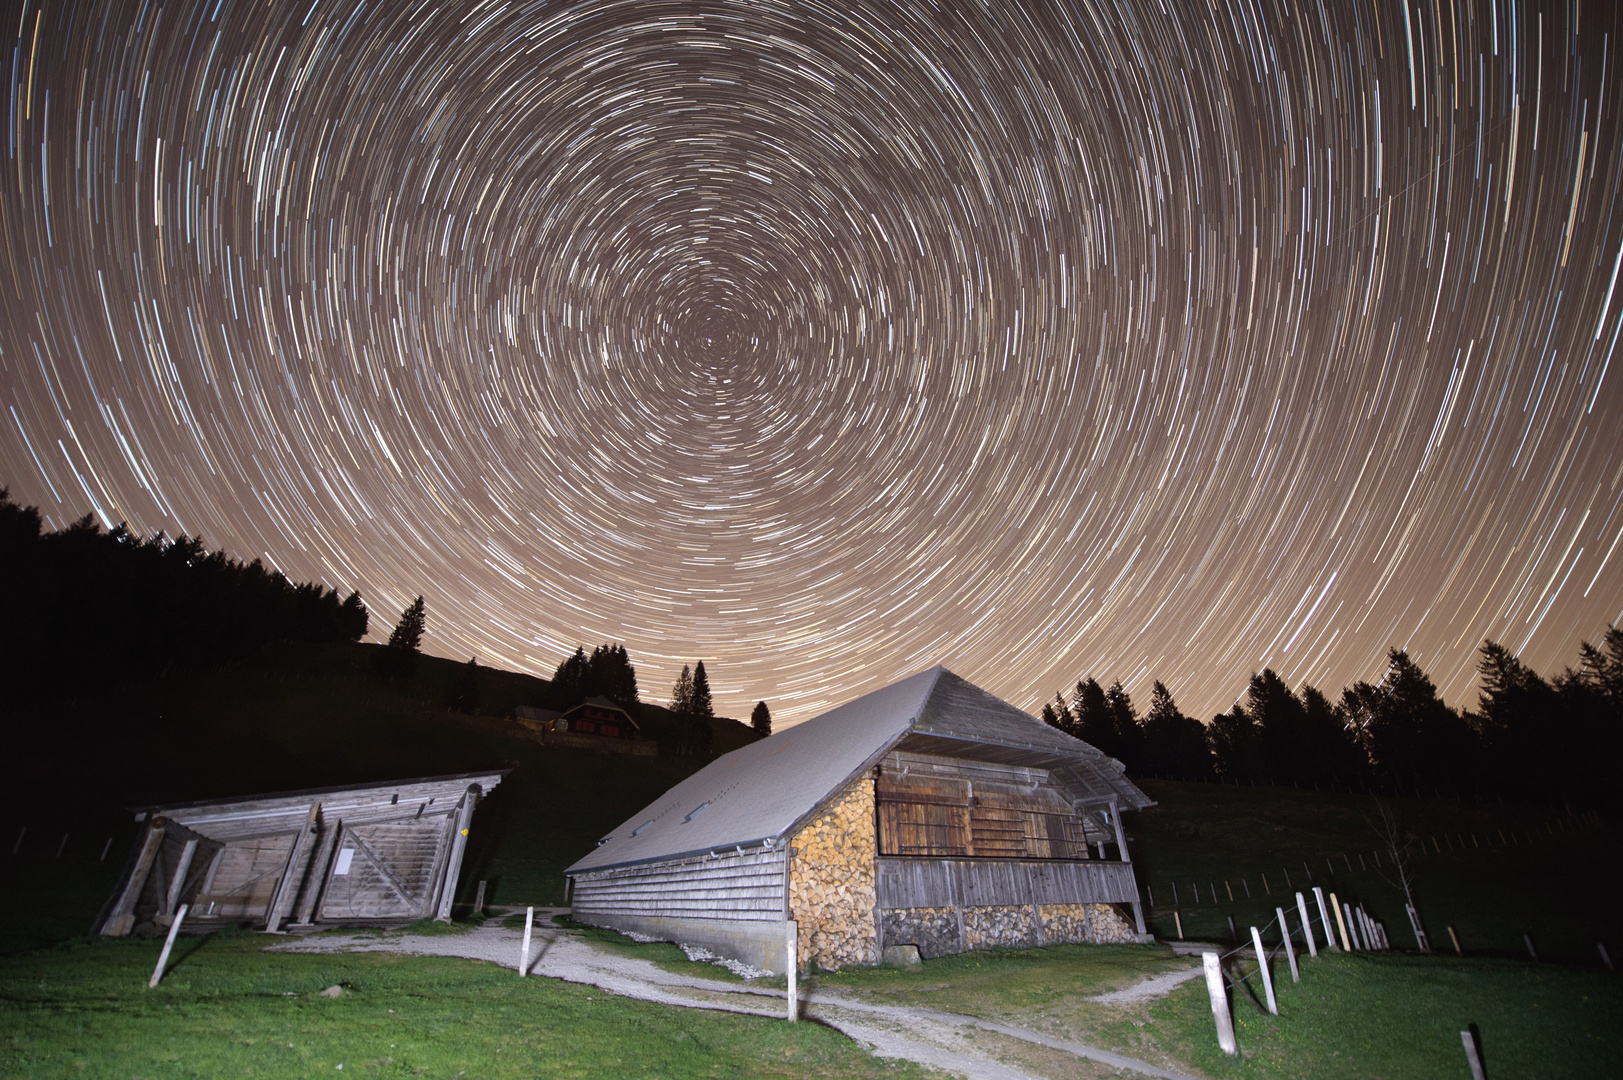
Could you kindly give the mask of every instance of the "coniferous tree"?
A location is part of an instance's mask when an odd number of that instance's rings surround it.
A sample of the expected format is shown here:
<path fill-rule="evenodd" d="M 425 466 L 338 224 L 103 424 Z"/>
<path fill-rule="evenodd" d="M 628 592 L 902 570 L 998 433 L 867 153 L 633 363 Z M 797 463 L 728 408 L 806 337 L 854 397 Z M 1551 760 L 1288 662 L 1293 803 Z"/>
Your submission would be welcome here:
<path fill-rule="evenodd" d="M 1353 786 L 1367 770 L 1367 762 L 1361 754 L 1344 716 L 1317 687 L 1304 683 L 1298 694 L 1303 706 L 1305 756 L 1288 778 L 1300 783 L 1316 785 L 1323 783 Z"/>
<path fill-rule="evenodd" d="M 426 628 L 426 618 L 423 596 L 418 596 L 413 603 L 404 610 L 399 621 L 391 634 L 387 647 L 406 650 L 415 653 L 420 651 L 421 640 Z"/>
<path fill-rule="evenodd" d="M 772 724 L 771 715 L 766 702 L 760 700 L 753 708 L 750 722 L 752 730 L 763 738 L 772 735 Z"/>
<path fill-rule="evenodd" d="M 1403 649 L 1389 651 L 1389 668 L 1379 684 L 1357 683 L 1343 692 L 1343 709 L 1377 777 L 1400 790 L 1424 790 L 1423 784 L 1435 786 L 1467 779 L 1475 763 L 1473 734 L 1461 716 L 1441 701 L 1431 680 Z"/>
<path fill-rule="evenodd" d="M 358 641 L 366 635 L 369 627 L 369 613 L 360 598 L 358 591 L 352 591 L 341 606 L 338 619 L 338 637 L 343 640 Z"/>
<path fill-rule="evenodd" d="M 1062 693 L 1056 692 L 1054 703 L 1045 703 L 1042 710 L 1041 717 L 1048 724 L 1068 734 L 1074 735 L 1076 730 L 1075 718 L 1072 713 L 1069 706 L 1065 701 Z"/>
<path fill-rule="evenodd" d="M 557 666 L 551 681 L 552 708 L 561 711 L 566 711 L 581 703 L 589 695 L 590 663 L 583 646 L 578 646 L 576 651 Z"/>
<path fill-rule="evenodd" d="M 708 719 L 714 717 L 712 697 L 708 678 L 703 661 L 699 661 L 694 669 L 693 678 L 693 710 L 695 714 L 700 715 Z"/>
<path fill-rule="evenodd" d="M 1482 681 L 1475 721 L 1492 781 L 1503 789 L 1519 785 L 1543 794 L 1557 790 L 1571 748 L 1566 744 L 1570 731 L 1555 722 L 1560 703 L 1553 687 L 1501 644 L 1487 639 L 1480 648 L 1479 674 Z"/>
<path fill-rule="evenodd" d="M 595 648 L 586 663 L 583 684 L 583 696 L 601 695 L 634 713 L 639 702 L 639 694 L 635 671 L 629 660 L 628 652 L 623 645 L 605 643 Z"/>
<path fill-rule="evenodd" d="M 1072 734 L 1107 754 L 1115 757 L 1114 720 L 1104 691 L 1095 678 L 1091 678 L 1077 682 L 1071 708 L 1074 726 Z"/>
<path fill-rule="evenodd" d="M 691 712 L 693 701 L 693 678 L 691 668 L 685 664 L 673 687 L 671 700 L 669 706 L 670 711 L 679 716 L 685 716 Z"/>
<path fill-rule="evenodd" d="M 685 665 L 673 689 L 671 709 L 677 716 L 679 728 L 678 752 L 691 756 L 702 757 L 710 754 L 714 736 L 712 721 L 713 709 L 707 674 L 701 661 L 691 670 Z"/>
<path fill-rule="evenodd" d="M 1215 716 L 1208 729 L 1214 768 L 1220 780 L 1231 783 L 1257 783 L 1266 781 L 1269 775 L 1265 753 L 1260 734 L 1254 721 L 1242 706 L 1236 703 L 1229 712 Z"/>
<path fill-rule="evenodd" d="M 1186 780 L 1206 779 L 1212 775 L 1211 753 L 1203 724 L 1182 713 L 1170 692 L 1159 680 L 1153 684 L 1150 706 L 1143 719 L 1142 726 L 1145 764 L 1141 768 L 1153 774 Z"/>
<path fill-rule="evenodd" d="M 404 610 L 384 650 L 377 657 L 375 663 L 380 673 L 390 678 L 408 679 L 415 672 L 422 637 L 426 627 L 426 616 L 423 598 L 419 595 L 415 601 Z"/>
<path fill-rule="evenodd" d="M 1141 732 L 1137 715 L 1129 694 L 1118 679 L 1106 692 L 1106 699 L 1114 748 L 1109 752 L 1130 768 L 1140 768 L 1142 755 Z"/>

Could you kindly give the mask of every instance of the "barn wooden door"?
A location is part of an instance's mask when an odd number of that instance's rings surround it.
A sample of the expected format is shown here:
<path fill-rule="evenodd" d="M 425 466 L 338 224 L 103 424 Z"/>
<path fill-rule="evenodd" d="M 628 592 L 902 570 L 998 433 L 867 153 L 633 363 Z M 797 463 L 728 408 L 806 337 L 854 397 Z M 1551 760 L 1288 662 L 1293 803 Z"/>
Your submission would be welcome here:
<path fill-rule="evenodd" d="M 420 918 L 429 917 L 440 845 L 444 842 L 444 816 L 428 819 L 341 826 L 325 888 L 316 920 Z"/>

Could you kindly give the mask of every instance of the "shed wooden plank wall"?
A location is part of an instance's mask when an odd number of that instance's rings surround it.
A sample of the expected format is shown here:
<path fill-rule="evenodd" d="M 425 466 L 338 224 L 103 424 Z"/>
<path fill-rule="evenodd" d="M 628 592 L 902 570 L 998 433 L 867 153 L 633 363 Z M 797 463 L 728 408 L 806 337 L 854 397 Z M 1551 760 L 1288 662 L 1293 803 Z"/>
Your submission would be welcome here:
<path fill-rule="evenodd" d="M 1086 824 L 1075 815 L 1068 799 L 1052 782 L 1047 771 L 949 760 L 912 754 L 891 753 L 882 764 L 876 787 L 881 854 L 903 856 L 1088 859 Z"/>
<path fill-rule="evenodd" d="M 578 875 L 574 878 L 573 911 L 580 915 L 626 915 L 650 917 L 727 919 L 750 921 L 781 921 L 784 917 L 784 887 L 785 853 L 781 846 L 777 851 L 759 850 L 720 854 L 714 859 L 706 857 L 646 864 Z"/>
<path fill-rule="evenodd" d="M 350 851 L 347 873 L 338 874 L 336 860 L 322 897 L 318 917 L 320 921 L 428 916 L 434 893 L 435 877 L 447 838 L 447 815 L 398 823 L 344 826 L 336 842 L 337 859 L 344 859 L 343 852 Z"/>
<path fill-rule="evenodd" d="M 1131 864 L 1099 861 L 927 859 L 881 857 L 878 861 L 878 896 L 881 909 L 1004 906 L 1031 904 L 1130 903 L 1137 900 L 1136 881 Z"/>

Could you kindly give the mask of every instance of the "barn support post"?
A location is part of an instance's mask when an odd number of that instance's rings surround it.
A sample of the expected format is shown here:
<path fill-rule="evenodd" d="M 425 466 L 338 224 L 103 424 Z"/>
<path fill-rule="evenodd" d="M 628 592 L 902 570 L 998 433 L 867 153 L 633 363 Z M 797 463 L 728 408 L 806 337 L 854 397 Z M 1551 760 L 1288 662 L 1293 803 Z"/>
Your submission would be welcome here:
<path fill-rule="evenodd" d="M 1113 795 L 1110 800 L 1110 816 L 1117 842 L 1120 861 L 1130 864 L 1131 860 L 1120 815 L 1119 804 L 1119 798 Z"/>
<path fill-rule="evenodd" d="M 120 896 L 100 930 L 100 935 L 120 937 L 128 935 L 134 924 L 134 908 L 162 844 L 167 822 L 163 817 L 154 817 L 150 823 L 139 855 Z"/>
<path fill-rule="evenodd" d="M 198 846 L 198 840 L 194 838 L 186 840 L 183 850 L 164 895 L 164 902 L 161 914 L 166 917 L 175 911 L 185 884 L 186 878 Z"/>
<path fill-rule="evenodd" d="M 336 841 L 340 823 L 336 821 L 330 823 L 318 818 L 320 838 L 311 860 L 310 872 L 306 876 L 306 887 L 297 904 L 293 919 L 293 925 L 307 925 L 313 922 L 316 908 L 330 878 L 329 871 L 336 847 Z"/>
<path fill-rule="evenodd" d="M 453 902 L 472 813 L 480 791 L 479 785 L 475 784 L 468 788 L 459 806 L 449 855 L 446 863 L 444 880 L 435 917 L 438 921 L 450 921 Z"/>
<path fill-rule="evenodd" d="M 295 839 L 271 905 L 267 913 L 266 932 L 277 933 L 285 911 L 292 903 L 300 883 L 300 869 L 309 851 L 311 839 L 319 815 L 320 802 L 313 802 L 302 827 Z"/>
<path fill-rule="evenodd" d="M 790 1023 L 798 1020 L 798 989 L 797 985 L 798 963 L 798 924 L 794 919 L 785 922 L 786 934 L 786 973 L 787 981 L 786 996 L 787 1018 Z"/>

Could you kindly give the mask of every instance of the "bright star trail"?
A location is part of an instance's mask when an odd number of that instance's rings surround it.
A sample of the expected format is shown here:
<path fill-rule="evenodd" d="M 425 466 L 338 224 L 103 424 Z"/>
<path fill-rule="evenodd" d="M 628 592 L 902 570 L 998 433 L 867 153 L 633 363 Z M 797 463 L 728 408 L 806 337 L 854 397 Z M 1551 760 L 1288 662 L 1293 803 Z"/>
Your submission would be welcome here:
<path fill-rule="evenodd" d="M 681 663 L 705 659 L 721 711 L 743 718 L 758 698 L 789 722 L 937 662 L 1031 709 L 1088 674 L 1144 695 L 1156 677 L 1197 717 L 1226 708 L 1264 665 L 1327 690 L 1381 674 L 1388 647 L 1407 646 L 1453 704 L 1474 703 L 1475 647 L 1490 635 L 1552 675 L 1623 613 L 1623 289 L 1618 8 L 1608 3 L 1116 0 L 1067 9 L 1034 3 L 729 3 L 29 2 L 4 17 L 5 162 L 0 162 L 0 483 L 58 527 L 82 515 L 188 536 L 364 596 L 377 640 L 418 592 L 428 603 L 427 651 L 547 674 L 576 643 L 626 642 L 647 699 L 663 700 Z"/>

